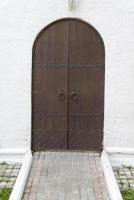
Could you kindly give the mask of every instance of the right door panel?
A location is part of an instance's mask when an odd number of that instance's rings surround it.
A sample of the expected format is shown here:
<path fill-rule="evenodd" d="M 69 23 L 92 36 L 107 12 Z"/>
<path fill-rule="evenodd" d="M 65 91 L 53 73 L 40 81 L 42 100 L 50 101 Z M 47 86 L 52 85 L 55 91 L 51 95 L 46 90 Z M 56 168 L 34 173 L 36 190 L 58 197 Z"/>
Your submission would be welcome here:
<path fill-rule="evenodd" d="M 102 42 L 99 36 L 94 29 L 85 23 L 75 20 L 71 20 L 69 26 L 69 89 L 68 118 L 68 149 L 73 150 L 100 150 L 102 145 L 103 133 L 103 121 L 104 99 L 104 50 Z"/>

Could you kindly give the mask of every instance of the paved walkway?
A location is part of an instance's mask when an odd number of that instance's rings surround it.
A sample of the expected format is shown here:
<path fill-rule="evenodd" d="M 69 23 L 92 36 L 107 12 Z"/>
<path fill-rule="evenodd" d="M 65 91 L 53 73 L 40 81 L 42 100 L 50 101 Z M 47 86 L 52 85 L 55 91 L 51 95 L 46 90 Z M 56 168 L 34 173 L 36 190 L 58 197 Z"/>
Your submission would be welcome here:
<path fill-rule="evenodd" d="M 41 152 L 34 154 L 34 159 L 32 168 L 27 185 L 25 191 L 24 195 L 23 200 L 108 200 L 107 192 L 103 174 L 102 169 L 100 163 L 100 157 L 99 153 L 79 152 Z"/>

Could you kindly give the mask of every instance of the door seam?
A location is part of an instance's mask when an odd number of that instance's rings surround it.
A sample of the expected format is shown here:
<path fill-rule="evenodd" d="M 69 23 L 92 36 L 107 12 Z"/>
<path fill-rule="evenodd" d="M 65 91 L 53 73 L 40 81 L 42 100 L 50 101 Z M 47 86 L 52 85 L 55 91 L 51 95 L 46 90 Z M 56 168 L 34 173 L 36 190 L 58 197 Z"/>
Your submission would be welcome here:
<path fill-rule="evenodd" d="M 68 68 L 67 73 L 68 71 L 67 75 L 68 79 L 67 82 L 68 80 L 67 87 L 67 151 L 69 148 L 69 48 L 70 44 L 69 46 L 70 42 L 69 44 L 70 40 L 70 21 L 68 21 L 68 65 L 67 66 Z"/>

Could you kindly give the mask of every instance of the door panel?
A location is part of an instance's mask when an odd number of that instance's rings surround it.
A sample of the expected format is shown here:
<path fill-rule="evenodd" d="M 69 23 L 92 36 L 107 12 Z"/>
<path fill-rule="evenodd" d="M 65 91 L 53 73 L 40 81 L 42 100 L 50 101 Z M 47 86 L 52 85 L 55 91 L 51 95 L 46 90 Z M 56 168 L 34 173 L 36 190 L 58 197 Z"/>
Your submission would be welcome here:
<path fill-rule="evenodd" d="M 61 22 L 55 24 L 42 33 L 37 42 L 35 48 L 34 52 L 33 71 L 33 150 L 58 149 L 67 149 L 67 102 L 68 66 L 68 22 Z"/>
<path fill-rule="evenodd" d="M 33 123 L 32 121 L 33 129 L 33 150 L 38 151 L 52 149 L 58 150 L 58 149 L 81 150 L 100 150 L 102 145 L 103 133 L 104 87 L 104 49 L 102 40 L 97 32 L 89 25 L 79 20 L 73 19 L 66 19 L 55 22 L 42 31 L 37 38 L 33 50 L 33 100 L 32 104 L 33 108 Z"/>
<path fill-rule="evenodd" d="M 104 92 L 103 94 L 104 88 L 104 76 L 103 53 L 103 49 L 100 40 L 94 30 L 86 24 L 74 20 L 70 21 L 69 54 L 69 92 L 70 96 L 69 101 L 69 128 L 68 135 L 69 133 L 68 147 L 69 149 L 94 150 L 100 150 L 102 142 L 103 120 L 103 116 Z M 77 100 L 73 99 L 71 94 L 76 92 Z"/>

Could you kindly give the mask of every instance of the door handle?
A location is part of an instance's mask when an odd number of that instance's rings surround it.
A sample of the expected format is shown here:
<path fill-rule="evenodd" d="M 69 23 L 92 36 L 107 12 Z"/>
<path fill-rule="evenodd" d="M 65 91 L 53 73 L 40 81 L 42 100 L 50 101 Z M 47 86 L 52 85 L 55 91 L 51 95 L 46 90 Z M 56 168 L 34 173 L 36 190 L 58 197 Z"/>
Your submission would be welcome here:
<path fill-rule="evenodd" d="M 77 93 L 73 92 L 71 94 L 71 100 L 75 102 L 79 100 L 79 95 Z"/>
<path fill-rule="evenodd" d="M 58 97 L 61 102 L 62 100 L 62 102 L 66 100 L 66 96 L 62 90 Z"/>

